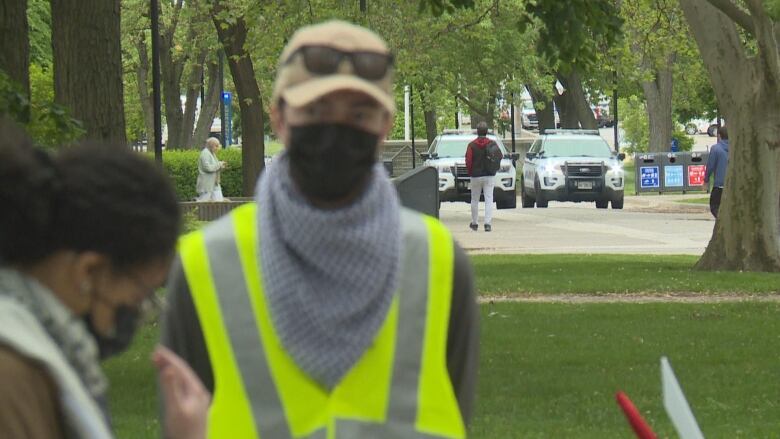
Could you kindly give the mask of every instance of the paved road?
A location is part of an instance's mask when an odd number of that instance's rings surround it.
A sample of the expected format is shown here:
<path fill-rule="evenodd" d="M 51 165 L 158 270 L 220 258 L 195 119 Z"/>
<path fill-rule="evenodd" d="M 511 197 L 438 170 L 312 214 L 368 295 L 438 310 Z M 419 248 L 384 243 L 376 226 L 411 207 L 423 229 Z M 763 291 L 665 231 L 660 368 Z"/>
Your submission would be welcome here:
<path fill-rule="evenodd" d="M 493 232 L 485 233 L 481 227 L 479 232 L 472 232 L 468 227 L 470 220 L 470 206 L 465 203 L 443 203 L 440 216 L 444 224 L 448 226 L 461 246 L 470 253 L 615 253 L 648 254 L 702 254 L 712 234 L 714 221 L 705 206 L 679 204 L 673 201 L 687 196 L 626 196 L 624 210 L 606 210 L 596 209 L 593 203 L 551 203 L 548 209 L 532 209 L 494 210 Z M 483 212 L 481 202 L 480 219 Z"/>

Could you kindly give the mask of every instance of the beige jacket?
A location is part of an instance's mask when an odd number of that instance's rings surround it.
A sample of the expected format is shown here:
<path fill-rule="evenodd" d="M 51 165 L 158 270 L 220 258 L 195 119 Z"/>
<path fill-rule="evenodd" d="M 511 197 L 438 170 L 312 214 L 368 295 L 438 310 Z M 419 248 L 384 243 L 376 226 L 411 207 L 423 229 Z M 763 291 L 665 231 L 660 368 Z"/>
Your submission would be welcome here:
<path fill-rule="evenodd" d="M 198 162 L 198 170 L 199 172 L 196 184 L 196 192 L 198 195 L 206 193 L 212 192 L 220 182 L 220 170 L 222 169 L 222 165 L 215 155 L 205 146 L 201 151 Z"/>

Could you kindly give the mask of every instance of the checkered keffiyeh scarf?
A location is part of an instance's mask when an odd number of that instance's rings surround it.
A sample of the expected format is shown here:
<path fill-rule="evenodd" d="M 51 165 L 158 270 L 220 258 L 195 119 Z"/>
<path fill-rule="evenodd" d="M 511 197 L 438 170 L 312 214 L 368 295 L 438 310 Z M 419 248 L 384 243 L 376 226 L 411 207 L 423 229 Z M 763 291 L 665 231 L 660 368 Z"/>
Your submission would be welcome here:
<path fill-rule="evenodd" d="M 81 319 L 72 314 L 54 295 L 51 291 L 34 279 L 8 267 L 0 267 L 0 296 L 12 298 L 27 309 L 38 321 L 60 349 L 63 355 L 78 376 L 88 392 L 100 407 L 106 419 L 110 423 L 107 400 L 108 383 L 100 366 L 97 345 Z"/>
<path fill-rule="evenodd" d="M 397 194 L 380 163 L 376 165 L 366 191 L 351 205 L 338 209 L 326 210 L 313 207 L 300 193 L 289 174 L 289 156 L 283 154 L 267 168 L 259 182 L 257 192 L 259 211 L 260 251 L 265 294 L 269 301 L 273 323 L 284 345 L 299 367 L 317 381 L 332 389 L 360 358 L 374 338 L 385 318 L 398 283 L 401 249 L 400 209 Z"/>

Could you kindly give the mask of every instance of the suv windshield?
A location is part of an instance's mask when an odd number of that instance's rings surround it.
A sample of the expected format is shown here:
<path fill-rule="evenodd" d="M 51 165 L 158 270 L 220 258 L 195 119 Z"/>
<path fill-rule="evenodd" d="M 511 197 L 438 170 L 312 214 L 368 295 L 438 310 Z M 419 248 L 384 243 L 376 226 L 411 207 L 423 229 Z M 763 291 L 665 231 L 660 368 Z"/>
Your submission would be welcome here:
<path fill-rule="evenodd" d="M 550 157 L 590 157 L 607 158 L 613 155 L 606 142 L 600 138 L 578 138 L 558 139 L 548 137 L 544 143 L 543 150 L 544 155 Z"/>
<path fill-rule="evenodd" d="M 474 139 L 440 139 L 436 144 L 435 150 L 433 152 L 437 154 L 439 158 L 454 158 L 465 157 L 468 144 Z M 490 139 L 496 141 L 503 154 L 506 155 L 506 152 L 501 142 L 500 142 L 492 138 Z"/>

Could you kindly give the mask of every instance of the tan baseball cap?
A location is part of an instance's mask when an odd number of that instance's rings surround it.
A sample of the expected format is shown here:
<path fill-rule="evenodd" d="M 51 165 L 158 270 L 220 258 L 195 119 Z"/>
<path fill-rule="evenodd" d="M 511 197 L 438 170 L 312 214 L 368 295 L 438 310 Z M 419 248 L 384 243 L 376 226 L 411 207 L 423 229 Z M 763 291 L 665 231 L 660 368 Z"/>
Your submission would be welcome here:
<path fill-rule="evenodd" d="M 383 77 L 376 80 L 365 79 L 356 73 L 352 64 L 347 57 L 343 57 L 337 69 L 333 74 L 319 74 L 308 71 L 300 51 L 301 47 L 316 46 L 332 48 L 344 52 L 371 52 L 385 54 L 391 53 L 383 39 L 370 30 L 347 22 L 334 20 L 301 28 L 294 35 L 283 51 L 279 63 L 272 99 L 273 105 L 278 105 L 280 99 L 284 99 L 285 103 L 293 107 L 301 107 L 333 92 L 345 90 L 360 92 L 369 96 L 386 108 L 389 112 L 394 113 L 395 104 L 392 92 L 392 83 L 393 69 L 389 67 Z"/>

